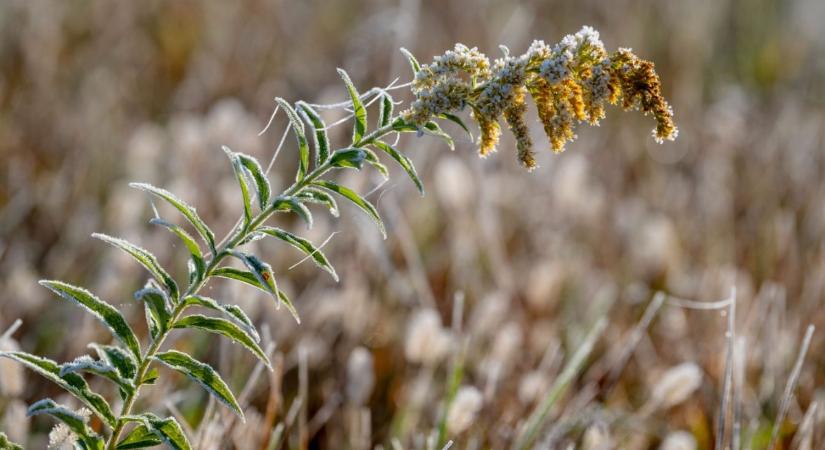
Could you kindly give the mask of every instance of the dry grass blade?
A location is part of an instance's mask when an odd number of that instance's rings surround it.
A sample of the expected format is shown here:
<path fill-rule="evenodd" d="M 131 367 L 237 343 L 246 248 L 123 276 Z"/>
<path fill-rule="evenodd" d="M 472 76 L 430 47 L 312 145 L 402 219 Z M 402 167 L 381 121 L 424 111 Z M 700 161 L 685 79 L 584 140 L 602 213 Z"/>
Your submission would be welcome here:
<path fill-rule="evenodd" d="M 799 378 L 806 354 L 810 345 L 815 328 L 813 325 L 809 325 L 803 338 L 797 358 L 786 385 L 778 414 L 773 426 L 770 443 L 767 448 L 773 450 L 776 446 L 778 442 L 780 429 L 788 410 Z"/>

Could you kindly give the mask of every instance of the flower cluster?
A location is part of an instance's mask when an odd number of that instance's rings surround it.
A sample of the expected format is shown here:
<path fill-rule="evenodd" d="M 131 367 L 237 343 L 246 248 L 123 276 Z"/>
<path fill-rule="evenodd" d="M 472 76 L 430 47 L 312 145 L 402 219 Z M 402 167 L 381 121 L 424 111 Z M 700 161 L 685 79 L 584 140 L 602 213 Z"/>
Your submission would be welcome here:
<path fill-rule="evenodd" d="M 503 117 L 516 138 L 519 161 L 530 170 L 536 166 L 526 118 L 527 109 L 526 98 L 529 93 L 536 105 L 538 117 L 555 152 L 563 151 L 566 143 L 576 138 L 575 127 L 583 122 L 596 126 L 605 115 L 605 104 L 617 104 L 626 110 L 639 110 L 654 117 L 657 125 L 652 134 L 656 141 L 673 140 L 677 135 L 672 109 L 662 95 L 660 81 L 652 63 L 639 58 L 628 49 L 621 48 L 613 54 L 608 54 L 595 29 L 585 26 L 578 33 L 566 37 L 552 47 L 535 40 L 526 53 L 518 56 L 506 55 L 490 64 L 484 55 L 461 44 L 418 69 L 413 84 L 413 92 L 416 98 L 408 109 L 402 113 L 402 118 L 420 128 L 432 119 L 470 107 L 472 116 L 480 128 L 479 152 L 484 157 L 495 150 L 500 134 L 499 120 Z"/>

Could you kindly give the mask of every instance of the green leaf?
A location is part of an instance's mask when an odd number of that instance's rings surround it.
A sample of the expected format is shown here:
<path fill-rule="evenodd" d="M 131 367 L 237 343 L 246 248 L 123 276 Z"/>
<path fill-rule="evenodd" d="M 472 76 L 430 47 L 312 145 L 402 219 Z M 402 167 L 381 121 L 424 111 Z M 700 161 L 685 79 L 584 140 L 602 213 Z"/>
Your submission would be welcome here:
<path fill-rule="evenodd" d="M 46 398 L 34 403 L 28 408 L 27 415 L 28 417 L 41 414 L 50 415 L 66 425 L 80 439 L 87 449 L 94 450 L 103 449 L 104 443 L 100 436 L 95 433 L 87 424 L 87 418 L 64 406 L 56 403 L 52 399 Z"/>
<path fill-rule="evenodd" d="M 467 133 L 471 141 L 473 138 L 472 134 L 467 126 L 461 118 L 453 114 L 447 113 L 443 113 L 438 116 L 457 124 Z"/>
<path fill-rule="evenodd" d="M 281 297 L 270 265 L 262 261 L 253 255 L 235 250 L 231 254 L 242 261 L 254 276 L 261 288 L 273 296 L 278 302 L 278 308 L 281 304 Z M 294 305 L 290 302 L 286 302 L 285 305 L 298 323 L 300 323 L 300 319 Z"/>
<path fill-rule="evenodd" d="M 188 221 L 192 224 L 207 244 L 213 254 L 216 253 L 215 244 L 215 239 L 214 234 L 199 217 L 196 210 L 170 192 L 160 188 L 144 183 L 130 183 L 131 187 L 150 193 L 163 199 L 169 203 L 185 216 Z"/>
<path fill-rule="evenodd" d="M 408 60 L 410 64 L 414 77 L 421 69 L 420 64 L 416 59 L 411 52 L 404 48 L 401 48 L 400 50 Z"/>
<path fill-rule="evenodd" d="M 362 149 L 365 153 L 365 161 L 367 162 L 377 170 L 381 173 L 385 180 L 389 178 L 389 172 L 386 166 L 380 162 L 377 156 L 372 150 L 366 149 Z"/>
<path fill-rule="evenodd" d="M 239 159 L 244 168 L 251 176 L 255 183 L 260 210 L 264 210 L 269 201 L 271 194 L 271 187 L 265 173 L 257 159 L 251 156 L 241 153 L 236 152 L 235 154 Z"/>
<path fill-rule="evenodd" d="M 170 351 L 156 354 L 153 358 L 172 369 L 177 371 L 185 375 L 200 385 L 228 407 L 234 412 L 244 421 L 244 415 L 234 396 L 228 387 L 215 370 L 210 366 L 204 363 L 198 361 L 186 354 L 175 350 L 168 350 Z"/>
<path fill-rule="evenodd" d="M 273 202 L 272 208 L 276 211 L 285 211 L 289 210 L 294 212 L 300 216 L 307 224 L 307 228 L 310 229 L 313 224 L 313 219 L 310 211 L 298 198 L 289 196 L 291 197 L 278 196 Z"/>
<path fill-rule="evenodd" d="M 415 168 L 411 160 L 392 146 L 382 141 L 375 141 L 371 144 L 388 155 L 393 159 L 404 169 L 410 178 L 415 184 L 422 196 L 424 195 L 423 183 L 418 176 Z"/>
<path fill-rule="evenodd" d="M 179 296 L 178 286 L 174 280 L 161 266 L 154 255 L 142 248 L 125 240 L 99 233 L 93 233 L 92 237 L 96 238 L 112 245 L 124 251 L 132 256 L 152 274 L 167 290 L 173 299 L 177 300 Z"/>
<path fill-rule="evenodd" d="M 59 374 L 61 377 L 68 373 L 74 373 L 87 372 L 107 379 L 113 382 L 121 388 L 127 394 L 134 392 L 135 388 L 130 379 L 124 379 L 117 368 L 110 364 L 105 360 L 96 360 L 88 355 L 82 355 L 71 362 L 61 365 L 61 369 Z"/>
<path fill-rule="evenodd" d="M 434 120 L 426 123 L 422 130 L 425 134 L 429 134 L 440 138 L 444 140 L 450 148 L 451 150 L 455 149 L 454 141 L 450 135 L 442 130 L 438 124 Z"/>
<path fill-rule="evenodd" d="M 138 449 L 156 446 L 162 444 L 164 441 L 152 431 L 144 425 L 141 424 L 132 429 L 127 435 L 115 448 L 119 450 Z"/>
<path fill-rule="evenodd" d="M 315 263 L 321 268 L 328 272 L 337 282 L 339 279 L 335 270 L 321 250 L 308 240 L 279 228 L 273 227 L 261 227 L 256 232 L 273 236 L 293 246 L 312 258 Z"/>
<path fill-rule="evenodd" d="M 130 437 L 137 432 L 134 431 L 118 445 L 117 449 L 142 448 L 133 446 L 141 439 L 145 442 L 148 441 L 144 431 L 149 431 L 153 433 L 171 448 L 177 450 L 191 450 L 192 447 L 182 429 L 176 420 L 171 417 L 164 419 L 150 413 L 134 416 L 126 416 L 122 418 L 125 420 L 142 424 L 136 428 L 138 434 L 131 442 L 127 442 Z"/>
<path fill-rule="evenodd" d="M 386 92 L 383 92 L 381 98 L 381 108 L 379 111 L 378 127 L 383 127 L 389 125 L 392 117 L 394 106 L 392 97 Z"/>
<path fill-rule="evenodd" d="M 197 295 L 192 295 L 184 299 L 187 305 L 195 305 L 200 306 L 220 312 L 224 313 L 254 339 L 255 343 L 260 342 L 260 337 L 253 323 L 238 305 L 222 305 L 213 299 L 208 297 Z M 257 282 L 252 273 L 245 272 L 253 281 Z"/>
<path fill-rule="evenodd" d="M 299 165 L 296 180 L 299 181 L 303 179 L 308 171 L 309 161 L 309 151 L 308 142 L 305 133 L 305 128 L 303 123 L 290 103 L 279 97 L 275 100 L 284 110 L 287 115 L 298 143 L 299 149 Z"/>
<path fill-rule="evenodd" d="M 208 317 L 203 315 L 196 314 L 187 316 L 177 321 L 174 326 L 176 328 L 194 328 L 222 335 L 239 343 L 246 348 L 256 356 L 271 370 L 271 363 L 263 351 L 252 336 L 233 323 L 223 318 Z"/>
<path fill-rule="evenodd" d="M 252 272 L 242 270 L 230 267 L 222 267 L 214 270 L 212 274 L 215 276 L 240 281 L 251 285 L 265 292 L 269 292 L 266 287 L 263 286 Z"/>
<path fill-rule="evenodd" d="M 348 148 L 344 149 L 341 149 L 334 152 L 330 160 L 330 166 L 336 168 L 350 168 L 361 169 L 366 156 L 366 154 L 363 149 L 355 148 Z"/>
<path fill-rule="evenodd" d="M 159 377 L 159 373 L 157 369 L 153 368 L 147 372 L 144 376 L 140 384 L 154 384 Z"/>
<path fill-rule="evenodd" d="M 329 145 L 329 141 L 326 129 L 326 124 L 315 110 L 303 101 L 295 103 L 307 121 L 313 126 L 315 133 L 315 165 L 317 166 L 326 162 L 329 156 L 330 150 Z"/>
<path fill-rule="evenodd" d="M 251 197 L 245 174 L 243 165 L 239 157 L 227 147 L 223 145 L 223 149 L 232 163 L 234 173 L 239 184 L 242 194 L 244 213 L 244 223 L 248 225 L 252 218 L 252 214 Z"/>
<path fill-rule="evenodd" d="M 335 217 L 339 217 L 339 212 L 337 202 L 331 195 L 324 191 L 310 187 L 305 187 L 297 196 L 297 198 L 304 202 L 320 204 L 327 206 L 331 214 Z"/>
<path fill-rule="evenodd" d="M 68 373 L 62 376 L 60 374 L 60 366 L 52 360 L 23 352 L 0 352 L 0 356 L 15 360 L 49 380 L 76 397 L 82 402 L 105 423 L 112 428 L 116 421 L 111 409 L 105 399 L 97 393 L 92 392 L 83 377 L 75 373 Z"/>
<path fill-rule="evenodd" d="M 7 435 L 0 431 L 0 450 L 24 450 L 23 447 L 9 440 Z"/>
<path fill-rule="evenodd" d="M 103 345 L 95 343 L 91 343 L 87 346 L 95 351 L 99 358 L 117 369 L 122 378 L 128 380 L 134 379 L 137 372 L 137 364 L 131 355 L 120 347 L 109 345 Z"/>
<path fill-rule="evenodd" d="M 407 122 L 401 117 L 397 117 L 392 123 L 392 127 L 393 131 L 402 132 L 420 132 L 419 128 L 415 124 Z"/>
<path fill-rule="evenodd" d="M 55 280 L 42 280 L 38 283 L 47 288 L 55 293 L 62 298 L 76 303 L 84 308 L 91 313 L 108 327 L 113 333 L 135 356 L 139 357 L 140 353 L 140 347 L 137 339 L 133 331 L 118 310 L 111 305 L 101 300 L 85 289 Z"/>
<path fill-rule="evenodd" d="M 345 84 L 353 105 L 354 122 L 353 131 L 352 145 L 357 146 L 366 132 L 367 126 L 367 111 L 362 102 L 359 95 L 347 73 L 342 69 L 338 68 L 338 72 Z"/>
<path fill-rule="evenodd" d="M 150 220 L 151 224 L 163 226 L 173 233 L 183 242 L 190 254 L 192 264 L 191 268 L 195 270 L 190 274 L 190 279 L 196 283 L 203 279 L 205 275 L 206 267 L 204 258 L 199 246 L 192 236 L 187 233 L 182 227 L 159 218 L 154 218 Z M 193 284 L 190 280 L 190 284 Z"/>
<path fill-rule="evenodd" d="M 349 200 L 363 210 L 377 225 L 384 239 L 386 239 L 386 233 L 384 225 L 375 207 L 352 190 L 329 181 L 323 180 L 318 180 L 313 182 L 313 184 L 336 193 Z"/>
<path fill-rule="evenodd" d="M 147 284 L 147 286 L 140 290 L 135 292 L 134 296 L 136 300 L 144 302 L 147 314 L 147 319 L 151 319 L 156 326 L 156 330 L 153 331 L 152 336 L 154 340 L 162 333 L 167 330 L 171 316 L 169 301 L 164 292 L 151 286 L 151 284 Z"/>

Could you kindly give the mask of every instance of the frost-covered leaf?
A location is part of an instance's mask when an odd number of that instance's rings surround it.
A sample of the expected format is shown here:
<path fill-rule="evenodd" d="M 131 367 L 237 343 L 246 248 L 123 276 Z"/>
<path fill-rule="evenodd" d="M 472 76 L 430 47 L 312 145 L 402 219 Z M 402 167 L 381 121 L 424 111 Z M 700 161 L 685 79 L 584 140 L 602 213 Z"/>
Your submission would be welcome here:
<path fill-rule="evenodd" d="M 384 92 L 381 96 L 381 107 L 379 113 L 378 126 L 383 127 L 389 125 L 392 117 L 393 111 L 394 106 L 392 97 L 388 93 Z"/>
<path fill-rule="evenodd" d="M 424 195 L 423 183 L 418 176 L 415 168 L 411 160 L 392 146 L 382 141 L 373 141 L 372 145 L 384 152 L 397 162 L 405 171 L 416 186 L 421 194 Z"/>
<path fill-rule="evenodd" d="M 409 63 L 413 72 L 414 77 L 420 69 L 420 64 L 411 52 L 404 48 L 401 48 L 400 50 L 408 60 Z"/>
<path fill-rule="evenodd" d="M 110 427 L 114 425 L 116 420 L 109 405 L 103 397 L 96 393 L 92 392 L 83 377 L 75 373 L 68 373 L 62 376 L 60 374 L 60 365 L 50 359 L 22 352 L 0 352 L 0 357 L 5 357 L 18 362 L 56 384 L 76 397 L 88 407 Z"/>
<path fill-rule="evenodd" d="M 279 196 L 274 201 L 272 207 L 274 211 L 292 211 L 299 215 L 307 224 L 307 228 L 310 229 L 313 223 L 313 219 L 310 211 L 297 197 L 289 197 Z"/>
<path fill-rule="evenodd" d="M 445 141 L 452 151 L 455 149 L 454 141 L 452 137 L 447 133 L 443 131 L 439 125 L 435 121 L 431 121 L 426 123 L 422 130 L 425 134 L 429 134 L 440 138 Z"/>
<path fill-rule="evenodd" d="M 140 424 L 129 436 L 118 444 L 117 449 L 125 449 L 142 448 L 134 445 L 142 440 L 144 443 L 148 441 L 145 431 L 149 431 L 159 438 L 170 447 L 175 450 L 191 450 L 191 445 L 182 429 L 176 420 L 171 417 L 163 419 L 151 413 L 134 416 L 125 416 L 123 419 L 127 421 L 136 422 Z"/>
<path fill-rule="evenodd" d="M 232 410 L 244 421 L 244 416 L 242 411 L 233 394 L 226 384 L 212 367 L 204 363 L 197 361 L 187 354 L 174 350 L 170 350 L 155 355 L 154 359 L 175 370 L 185 375 L 202 386 L 205 389 Z"/>
<path fill-rule="evenodd" d="M 105 360 L 96 360 L 88 355 L 83 355 L 70 362 L 61 365 L 60 375 L 61 377 L 68 373 L 76 373 L 85 372 L 100 376 L 113 382 L 127 394 L 134 392 L 134 386 L 130 380 L 122 377 L 118 369 Z"/>
<path fill-rule="evenodd" d="M 320 187 L 336 193 L 349 200 L 360 208 L 375 222 L 384 238 L 386 239 L 386 233 L 384 225 L 375 207 L 370 203 L 352 190 L 348 188 L 326 180 L 318 180 L 313 182 L 313 184 Z"/>
<path fill-rule="evenodd" d="M 234 174 L 240 186 L 242 197 L 244 212 L 244 223 L 249 224 L 252 218 L 252 214 L 251 195 L 245 174 L 245 170 L 239 157 L 227 147 L 223 145 L 223 149 L 232 163 Z"/>
<path fill-rule="evenodd" d="M 367 111 L 362 102 L 359 95 L 350 78 L 344 70 L 339 68 L 338 72 L 345 84 L 353 105 L 354 124 L 353 129 L 352 145 L 357 146 L 361 141 L 366 132 L 367 126 Z"/>
<path fill-rule="evenodd" d="M 23 447 L 9 440 L 8 436 L 4 433 L 0 431 L 0 449 L 5 450 L 24 450 Z"/>
<path fill-rule="evenodd" d="M 303 116 L 313 127 L 315 134 L 315 165 L 317 166 L 326 162 L 329 156 L 330 150 L 328 137 L 325 123 L 317 112 L 313 108 L 303 101 L 298 101 L 296 105 Z"/>
<path fill-rule="evenodd" d="M 278 301 L 278 308 L 282 304 L 281 300 L 273 272 L 270 265 L 262 261 L 254 255 L 238 251 L 233 251 L 232 255 L 241 260 L 246 266 L 255 278 L 258 284 L 264 290 L 273 296 L 274 299 Z M 285 302 L 285 305 L 298 323 L 301 323 L 297 311 L 291 302 Z"/>
<path fill-rule="evenodd" d="M 168 298 L 164 292 L 154 287 L 150 283 L 144 288 L 135 292 L 134 296 L 136 300 L 144 302 L 147 314 L 147 319 L 153 322 L 156 327 L 152 334 L 152 338 L 156 338 L 159 334 L 167 330 L 171 316 L 170 307 Z"/>
<path fill-rule="evenodd" d="M 187 305 L 195 305 L 200 306 L 220 312 L 224 313 L 254 339 L 255 342 L 260 342 L 260 337 L 258 332 L 251 320 L 241 308 L 236 305 L 224 305 L 220 304 L 212 298 L 199 295 L 193 295 L 184 299 Z M 257 283 L 257 281 L 250 272 L 248 276 Z M 262 286 L 255 286 L 262 289 Z"/>
<path fill-rule="evenodd" d="M 112 245 L 124 251 L 132 256 L 152 274 L 156 279 L 160 283 L 166 288 L 172 298 L 178 300 L 179 293 L 177 284 L 174 280 L 161 266 L 154 255 L 142 248 L 125 240 L 100 233 L 93 233 L 92 237 L 96 238 Z"/>
<path fill-rule="evenodd" d="M 87 346 L 94 350 L 100 359 L 105 361 L 110 365 L 116 368 L 123 379 L 130 380 L 134 378 L 137 372 L 137 364 L 134 358 L 130 354 L 120 347 L 109 345 L 103 345 L 95 343 L 91 343 Z"/>
<path fill-rule="evenodd" d="M 198 329 L 222 335 L 241 344 L 261 360 L 267 367 L 271 369 L 271 363 L 261 348 L 255 341 L 254 337 L 250 335 L 235 324 L 223 318 L 209 317 L 202 315 L 197 314 L 184 317 L 177 321 L 174 326 L 176 328 L 191 328 Z"/>
<path fill-rule="evenodd" d="M 100 436 L 93 431 L 88 425 L 87 418 L 71 409 L 56 403 L 52 399 L 46 398 L 32 404 L 28 409 L 27 414 L 29 417 L 42 414 L 50 415 L 66 425 L 80 440 L 84 444 L 86 449 L 93 450 L 103 449 L 104 443 Z"/>
<path fill-rule="evenodd" d="M 262 233 L 273 236 L 293 246 L 312 258 L 315 263 L 321 268 L 330 273 L 335 280 L 338 281 L 337 273 L 321 250 L 308 240 L 279 228 L 273 227 L 262 227 L 257 230 L 258 233 Z"/>
<path fill-rule="evenodd" d="M 187 233 L 182 227 L 159 218 L 154 218 L 149 221 L 152 224 L 163 226 L 173 233 L 183 242 L 190 254 L 192 264 L 191 267 L 190 279 L 195 282 L 199 282 L 205 276 L 206 264 L 202 253 L 198 245 L 192 236 Z"/>
<path fill-rule="evenodd" d="M 361 169 L 366 156 L 366 154 L 363 149 L 355 148 L 348 148 L 335 151 L 329 161 L 330 166 L 336 168 L 350 168 Z"/>
<path fill-rule="evenodd" d="M 308 171 L 309 161 L 309 151 L 308 142 L 305 133 L 305 128 L 297 113 L 290 103 L 281 98 L 276 98 L 276 102 L 283 108 L 292 126 L 292 128 L 298 142 L 299 150 L 299 165 L 296 180 L 299 181 L 303 179 Z"/>
<path fill-rule="evenodd" d="M 144 425 L 141 424 L 132 429 L 120 443 L 116 447 L 117 450 L 139 449 L 156 446 L 165 442 L 161 438 Z"/>
<path fill-rule="evenodd" d="M 339 212 L 336 200 L 328 193 L 319 189 L 309 187 L 305 187 L 296 197 L 302 201 L 319 204 L 327 206 L 331 214 L 335 217 L 339 217 Z"/>
<path fill-rule="evenodd" d="M 385 180 L 389 178 L 389 172 L 386 166 L 380 162 L 377 156 L 372 150 L 366 149 L 362 149 L 365 153 L 365 161 L 375 168 L 383 176 Z"/>
<path fill-rule="evenodd" d="M 214 234 L 199 217 L 195 209 L 179 198 L 170 192 L 160 188 L 144 183 L 130 183 L 131 187 L 150 193 L 163 199 L 169 203 L 184 215 L 187 219 L 195 228 L 207 244 L 211 251 L 215 254 L 215 239 Z"/>
<path fill-rule="evenodd" d="M 236 154 L 244 168 L 249 174 L 255 182 L 257 196 L 260 209 L 264 210 L 268 204 L 271 194 L 271 187 L 264 171 L 258 160 L 251 156 L 241 153 L 236 152 Z"/>
<path fill-rule="evenodd" d="M 443 113 L 439 115 L 439 116 L 456 124 L 462 128 L 467 134 L 472 141 L 473 136 L 472 134 L 467 126 L 461 118 L 453 114 L 447 113 Z"/>
<path fill-rule="evenodd" d="M 138 358 L 140 354 L 140 347 L 137 339 L 131 328 L 118 310 L 111 305 L 101 300 L 85 289 L 68 284 L 60 281 L 52 280 L 41 280 L 39 283 L 55 293 L 60 297 L 78 304 L 91 313 L 107 326 L 118 339 Z"/>

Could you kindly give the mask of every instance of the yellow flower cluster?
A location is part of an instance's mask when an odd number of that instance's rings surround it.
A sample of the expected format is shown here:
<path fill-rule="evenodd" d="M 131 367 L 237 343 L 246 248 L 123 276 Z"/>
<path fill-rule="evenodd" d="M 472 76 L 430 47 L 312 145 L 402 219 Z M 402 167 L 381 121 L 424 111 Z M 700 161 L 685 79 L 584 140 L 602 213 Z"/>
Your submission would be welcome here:
<path fill-rule="evenodd" d="M 461 44 L 418 70 L 412 88 L 415 100 L 402 115 L 403 119 L 420 127 L 436 117 L 462 110 L 469 105 L 480 130 L 480 155 L 485 156 L 494 151 L 500 136 L 499 120 L 502 116 L 516 138 L 519 161 L 530 170 L 536 166 L 526 118 L 527 108 L 526 98 L 529 93 L 536 106 L 538 115 L 554 151 L 563 151 L 566 143 L 576 138 L 575 127 L 582 122 L 597 126 L 604 116 L 606 103 L 621 105 L 624 110 L 640 110 L 645 114 L 653 114 L 657 124 L 652 134 L 658 143 L 676 138 L 678 131 L 673 121 L 673 111 L 661 94 L 661 83 L 652 63 L 639 58 L 628 49 L 620 49 L 611 55 L 607 53 L 596 30 L 584 26 L 578 33 L 569 35 L 552 47 L 536 40 L 524 55 L 516 56 L 506 55 L 490 64 L 486 56 Z"/>

